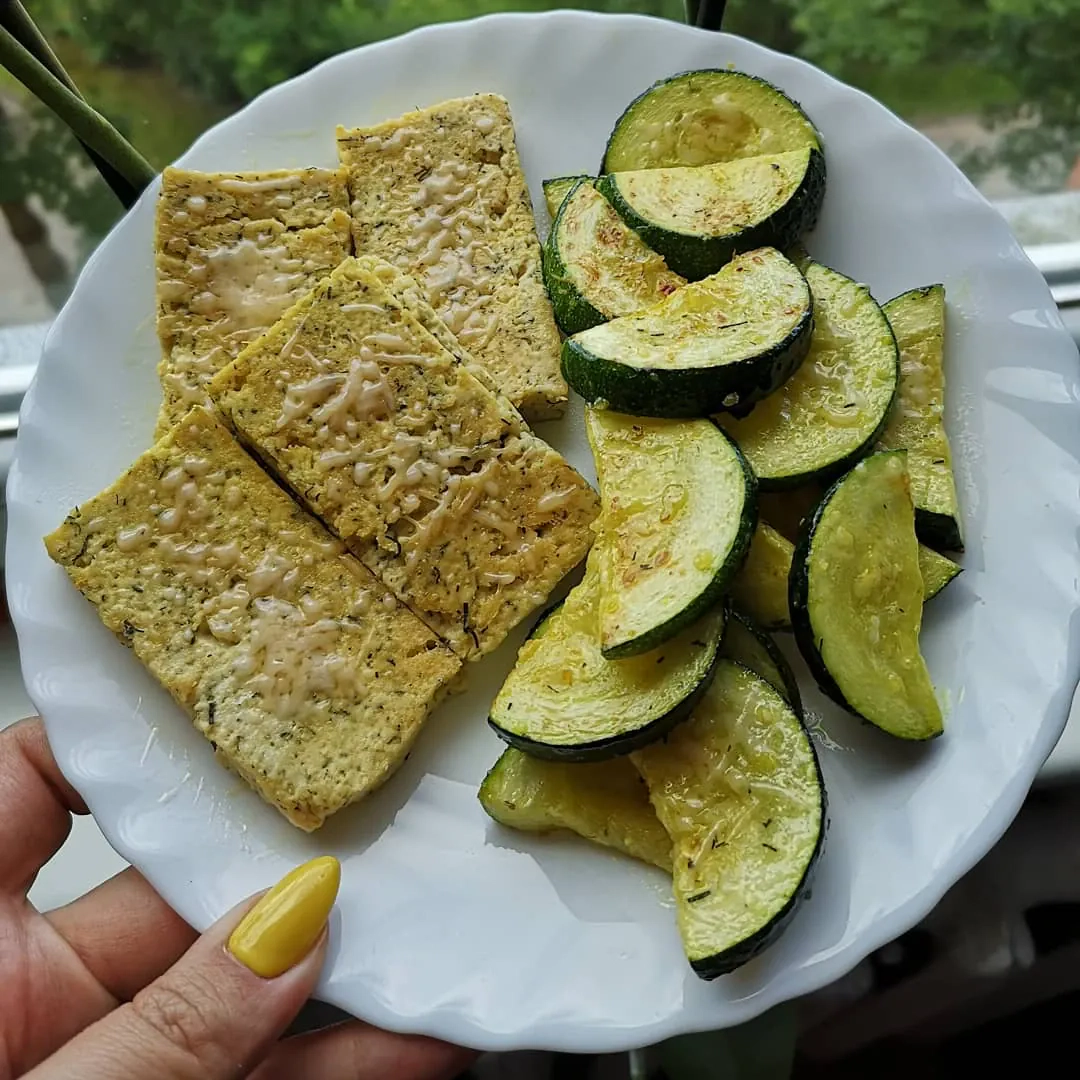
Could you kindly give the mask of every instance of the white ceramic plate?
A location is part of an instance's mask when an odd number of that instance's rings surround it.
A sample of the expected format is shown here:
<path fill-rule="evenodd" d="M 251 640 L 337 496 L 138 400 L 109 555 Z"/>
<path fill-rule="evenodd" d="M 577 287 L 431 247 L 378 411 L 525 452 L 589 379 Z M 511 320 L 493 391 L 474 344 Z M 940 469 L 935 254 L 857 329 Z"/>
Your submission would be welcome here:
<path fill-rule="evenodd" d="M 214 763 L 208 746 L 45 557 L 41 541 L 72 505 L 110 482 L 150 441 L 158 397 L 151 247 L 154 191 L 149 191 L 96 252 L 49 336 L 37 381 L 27 398 L 10 485 L 9 591 L 29 692 L 45 717 L 58 760 L 118 850 L 140 868 L 189 922 L 203 928 L 235 902 L 315 853 L 333 852 L 345 866 L 321 996 L 375 1023 L 488 1048 L 539 1047 L 607 1051 L 643 1045 L 677 1033 L 734 1024 L 829 982 L 921 918 L 1004 831 L 1064 725 L 1080 664 L 1077 635 L 1080 418 L 1076 354 L 1042 281 L 997 215 L 938 150 L 872 100 L 800 62 L 737 39 L 646 19 L 561 13 L 544 16 L 502 16 L 426 30 L 338 57 L 267 94 L 202 137 L 181 163 L 208 170 L 333 164 L 335 123 L 367 124 L 440 99 L 488 89 L 508 96 L 536 205 L 542 177 L 595 169 L 610 126 L 628 101 L 655 79 L 686 68 L 730 65 L 769 78 L 805 104 L 828 144 L 829 186 L 822 220 L 809 245 L 815 257 L 871 285 L 879 300 L 934 280 L 948 286 L 949 415 L 969 542 L 964 574 L 931 606 L 924 647 L 948 713 L 946 737 L 922 748 L 896 745 L 810 694 L 831 802 L 831 828 L 813 892 L 778 945 L 731 976 L 707 985 L 691 974 L 681 954 L 668 885 L 660 874 L 581 842 L 513 834 L 487 820 L 476 800 L 476 786 L 502 747 L 483 720 L 521 636 L 472 671 L 471 690 L 438 712 L 407 765 L 384 789 L 310 837 L 301 834 Z M 542 432 L 592 475 L 577 408 Z"/>

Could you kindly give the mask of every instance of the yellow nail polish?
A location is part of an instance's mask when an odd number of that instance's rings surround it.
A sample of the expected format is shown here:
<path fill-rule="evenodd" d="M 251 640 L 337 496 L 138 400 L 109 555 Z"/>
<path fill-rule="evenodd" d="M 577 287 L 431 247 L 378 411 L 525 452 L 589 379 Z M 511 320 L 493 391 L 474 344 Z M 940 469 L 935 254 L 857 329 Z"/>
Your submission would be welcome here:
<path fill-rule="evenodd" d="M 293 870 L 259 900 L 234 930 L 228 941 L 228 949 L 232 955 L 257 975 L 266 978 L 277 977 L 297 964 L 307 955 L 320 937 L 336 898 L 340 882 L 340 864 L 335 857 L 323 856 L 311 860 Z"/>

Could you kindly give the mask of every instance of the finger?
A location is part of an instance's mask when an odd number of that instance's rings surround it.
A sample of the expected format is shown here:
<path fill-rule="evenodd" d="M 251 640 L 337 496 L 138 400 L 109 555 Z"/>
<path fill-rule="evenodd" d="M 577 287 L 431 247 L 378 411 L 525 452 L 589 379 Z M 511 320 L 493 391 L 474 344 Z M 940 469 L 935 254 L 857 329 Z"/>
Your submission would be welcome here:
<path fill-rule="evenodd" d="M 314 859 L 287 876 L 246 912 L 241 905 L 203 935 L 177 964 L 118 1009 L 84 1031 L 30 1074 L 34 1080 L 67 1080 L 74 1075 L 86 1080 L 221 1080 L 245 1076 L 258 1064 L 311 994 L 323 961 L 326 945 L 325 925 L 337 891 L 340 868 L 334 858 Z"/>
<path fill-rule="evenodd" d="M 0 837 L 0 887 L 25 893 L 29 888 L 37 872 L 63 844 L 71 829 L 71 813 L 87 813 L 85 804 L 62 776 L 49 748 L 43 725 L 39 717 L 18 722 L 0 733 Z"/>
<path fill-rule="evenodd" d="M 372 1080 L 392 1077 L 396 1080 L 445 1080 L 459 1075 L 478 1055 L 475 1051 L 420 1036 L 396 1035 L 356 1021 L 320 1031 L 287 1039 L 280 1043 L 267 1060 L 251 1075 L 250 1080 L 293 1080 L 297 1077 L 317 1077 L 321 1080 Z"/>
<path fill-rule="evenodd" d="M 46 917 L 101 985 L 120 1001 L 128 1001 L 142 988 L 160 976 L 183 955 L 198 936 L 158 895 L 147 881 L 133 868 L 128 868 L 68 905 L 48 913 Z"/>

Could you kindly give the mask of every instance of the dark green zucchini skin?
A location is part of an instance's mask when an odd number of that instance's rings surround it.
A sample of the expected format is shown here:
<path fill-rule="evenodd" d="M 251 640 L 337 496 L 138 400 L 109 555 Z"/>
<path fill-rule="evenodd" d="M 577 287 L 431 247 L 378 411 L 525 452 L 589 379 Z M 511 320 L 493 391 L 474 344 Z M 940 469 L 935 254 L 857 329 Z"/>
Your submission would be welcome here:
<path fill-rule="evenodd" d="M 814 531 L 831 498 L 846 477 L 840 476 L 827 490 L 811 514 L 802 520 L 796 542 L 789 579 L 789 606 L 796 643 L 819 688 L 831 699 L 853 715 L 860 716 L 850 705 L 825 665 L 815 640 L 808 609 L 809 578 L 807 567 Z"/>
<path fill-rule="evenodd" d="M 938 551 L 964 552 L 964 546 L 961 531 L 956 518 L 951 515 L 937 513 L 915 507 L 915 524 L 917 537 L 921 542 Z"/>
<path fill-rule="evenodd" d="M 566 380 L 588 403 L 606 402 L 609 408 L 634 415 L 682 419 L 706 416 L 730 410 L 730 394 L 737 394 L 739 412 L 778 389 L 798 368 L 809 351 L 813 326 L 812 298 L 804 316 L 785 338 L 767 351 L 737 363 L 722 366 L 723 384 L 718 386 L 718 366 L 694 369 L 638 368 L 617 363 L 595 355 L 570 338 L 563 342 L 560 370 Z"/>
<path fill-rule="evenodd" d="M 498 725 L 492 717 L 487 718 L 489 725 L 502 740 L 532 756 L 548 760 L 567 762 L 596 762 L 627 754 L 660 739 L 679 723 L 689 716 L 708 688 L 721 658 L 718 647 L 706 675 L 689 695 L 668 712 L 642 727 L 615 737 L 564 747 L 538 742 L 508 731 Z"/>
<path fill-rule="evenodd" d="M 690 280 L 699 280 L 717 271 L 735 255 L 761 247 L 774 247 L 782 251 L 792 248 L 816 225 L 824 197 L 826 182 L 825 156 L 819 151 L 812 149 L 802 183 L 791 198 L 763 221 L 726 236 L 706 237 L 677 233 L 659 227 L 639 215 L 622 196 L 612 175 L 600 176 L 596 186 L 631 228 L 640 235 L 645 244 L 663 256 L 670 269 Z"/>
<path fill-rule="evenodd" d="M 676 635 L 723 601 L 730 582 L 744 562 L 758 522 L 757 495 L 757 480 L 734 440 L 716 425 L 732 447 L 742 468 L 746 487 L 746 499 L 738 533 L 727 559 L 706 588 L 689 604 L 660 625 L 632 640 L 603 652 L 606 659 L 623 659 L 650 651 Z M 727 615 L 731 616 L 730 606 Z"/>
<path fill-rule="evenodd" d="M 569 278 L 566 267 L 560 255 L 556 239 L 563 213 L 575 191 L 582 183 L 592 183 L 591 177 L 578 180 L 563 199 L 542 249 L 542 261 L 543 277 L 560 329 L 568 336 L 608 321 L 608 317 L 603 314 L 586 299 Z"/>

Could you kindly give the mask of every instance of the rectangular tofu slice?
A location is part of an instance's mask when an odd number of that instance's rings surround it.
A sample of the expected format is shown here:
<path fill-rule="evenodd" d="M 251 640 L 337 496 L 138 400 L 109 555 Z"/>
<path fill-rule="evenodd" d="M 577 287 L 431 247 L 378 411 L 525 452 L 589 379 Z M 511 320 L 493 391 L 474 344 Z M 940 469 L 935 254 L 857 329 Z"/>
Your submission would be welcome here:
<path fill-rule="evenodd" d="M 157 425 L 161 436 L 195 404 L 206 404 L 205 384 L 351 251 L 344 170 L 311 169 L 225 174 L 169 168 L 163 173 L 156 224 L 157 326 L 163 354 L 159 369 L 163 390 L 163 404 Z"/>
<path fill-rule="evenodd" d="M 508 400 L 493 392 L 433 337 L 362 260 L 349 259 L 213 381 L 209 392 L 240 435 L 268 465 L 393 592 L 464 657 L 471 658 L 494 649 L 514 625 L 540 604 L 589 548 L 599 501 L 594 491 L 560 455 L 531 432 Z"/>
<path fill-rule="evenodd" d="M 356 255 L 378 255 L 416 278 L 434 310 L 529 421 L 560 415 L 569 394 L 559 368 L 560 340 L 542 279 L 540 250 L 529 193 L 517 152 L 508 102 L 498 95 L 484 94 L 445 102 L 369 128 L 337 129 L 340 160 L 347 168 Z"/>
<path fill-rule="evenodd" d="M 76 508 L 45 542 L 51 558 L 62 565 L 102 618 L 189 714 L 223 761 L 296 825 L 310 832 L 330 815 L 380 785 L 403 760 L 430 711 L 460 668 L 460 661 L 329 534 L 267 476 L 211 411 L 197 407 L 107 490 Z"/>

